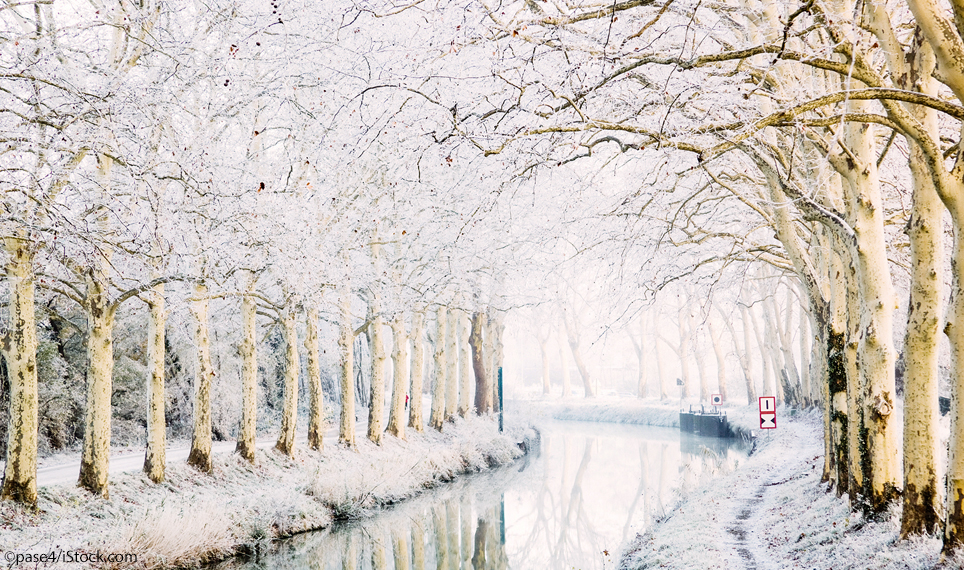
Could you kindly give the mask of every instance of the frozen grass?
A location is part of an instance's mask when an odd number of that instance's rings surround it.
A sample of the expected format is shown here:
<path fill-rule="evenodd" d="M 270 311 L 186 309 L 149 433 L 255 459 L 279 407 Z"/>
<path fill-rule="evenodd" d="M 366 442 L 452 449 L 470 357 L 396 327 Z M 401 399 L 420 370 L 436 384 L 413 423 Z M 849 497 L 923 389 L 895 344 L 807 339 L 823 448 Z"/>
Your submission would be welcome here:
<path fill-rule="evenodd" d="M 635 570 L 649 568 L 690 569 L 694 568 L 821 569 L 899 570 L 964 567 L 964 556 L 960 553 L 939 564 L 940 540 L 934 537 L 924 537 L 898 542 L 899 509 L 895 509 L 883 522 L 868 522 L 850 512 L 846 497 L 839 498 L 820 482 L 822 463 L 821 419 L 813 412 L 779 420 L 778 430 L 759 436 L 756 451 L 741 469 L 717 480 L 690 495 L 651 530 L 634 541 L 622 558 L 619 568 Z"/>
<path fill-rule="evenodd" d="M 498 433 L 497 423 L 481 417 L 447 423 L 443 432 L 409 433 L 407 442 L 386 435 L 380 447 L 362 439 L 355 451 L 328 442 L 321 454 L 300 449 L 292 459 L 273 451 L 257 451 L 257 465 L 252 466 L 234 454 L 214 455 L 214 475 L 204 475 L 183 463 L 169 464 L 167 482 L 155 486 L 141 472 L 112 475 L 109 501 L 95 497 L 72 485 L 43 487 L 36 511 L 6 501 L 0 504 L 0 550 L 39 553 L 57 549 L 138 554 L 138 568 L 153 568 L 192 565 L 225 557 L 239 551 L 260 550 L 266 541 L 330 525 L 335 518 L 356 518 L 415 495 L 464 473 L 474 472 L 511 462 L 523 453 L 516 443 L 526 437 L 526 428 L 510 426 L 505 436 Z"/>

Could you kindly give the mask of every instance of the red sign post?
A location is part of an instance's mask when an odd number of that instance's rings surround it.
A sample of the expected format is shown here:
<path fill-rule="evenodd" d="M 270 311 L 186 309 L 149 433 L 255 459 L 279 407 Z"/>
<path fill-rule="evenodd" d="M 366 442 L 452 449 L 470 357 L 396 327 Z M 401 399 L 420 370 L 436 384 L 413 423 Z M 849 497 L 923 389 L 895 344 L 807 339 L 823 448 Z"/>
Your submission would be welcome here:
<path fill-rule="evenodd" d="M 776 429 L 776 398 L 772 396 L 759 397 L 760 429 Z"/>

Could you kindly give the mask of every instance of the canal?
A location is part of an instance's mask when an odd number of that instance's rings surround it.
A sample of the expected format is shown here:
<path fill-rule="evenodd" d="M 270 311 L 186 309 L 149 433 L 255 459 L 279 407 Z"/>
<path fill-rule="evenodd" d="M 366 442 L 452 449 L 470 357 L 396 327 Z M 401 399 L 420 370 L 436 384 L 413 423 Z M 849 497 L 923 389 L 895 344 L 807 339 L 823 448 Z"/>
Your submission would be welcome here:
<path fill-rule="evenodd" d="M 334 525 L 331 529 L 297 536 L 279 543 L 271 552 L 256 559 L 237 559 L 218 565 L 217 569 L 420 570 L 492 570 L 555 569 L 602 570 L 615 568 L 622 545 L 671 510 L 680 498 L 709 479 L 734 470 L 745 460 L 747 449 L 741 440 L 725 440 L 681 434 L 677 429 L 600 423 L 551 421 L 541 425 L 541 444 L 513 465 L 490 472 L 467 476 L 362 521 Z"/>

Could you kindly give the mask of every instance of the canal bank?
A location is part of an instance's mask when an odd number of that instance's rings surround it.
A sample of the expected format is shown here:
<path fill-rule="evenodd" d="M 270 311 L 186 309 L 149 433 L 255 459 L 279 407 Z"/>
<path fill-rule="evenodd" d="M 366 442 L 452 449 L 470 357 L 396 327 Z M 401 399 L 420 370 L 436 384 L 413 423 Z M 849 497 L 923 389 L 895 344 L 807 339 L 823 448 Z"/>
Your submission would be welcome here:
<path fill-rule="evenodd" d="M 715 478 L 738 468 L 746 460 L 747 446 L 742 440 L 700 437 L 679 432 L 678 428 L 546 420 L 539 421 L 540 444 L 512 465 L 464 477 L 368 517 L 275 543 L 270 551 L 255 557 L 233 559 L 218 566 L 219 570 L 252 570 L 312 567 L 322 560 L 324 568 L 431 570 L 457 568 L 478 570 L 551 569 L 609 570 L 615 567 L 622 545 L 672 511 L 682 497 Z"/>
<path fill-rule="evenodd" d="M 906 570 L 957 569 L 964 567 L 964 555 L 960 554 L 940 562 L 940 540 L 935 537 L 920 537 L 899 541 L 899 508 L 881 522 L 867 521 L 849 509 L 846 497 L 839 497 L 820 480 L 823 457 L 821 417 L 815 411 L 780 420 L 779 427 L 757 438 L 754 452 L 740 468 L 701 487 L 689 495 L 661 521 L 632 541 L 621 557 L 618 567 L 622 570 L 665 569 L 689 570 L 694 569 L 762 570 L 813 569 Z"/>
<path fill-rule="evenodd" d="M 355 450 L 329 442 L 321 453 L 298 448 L 293 459 L 271 450 L 257 452 L 257 464 L 252 466 L 234 454 L 214 457 L 214 472 L 207 476 L 182 463 L 168 465 L 167 481 L 155 486 L 141 472 L 112 475 L 109 500 L 93 496 L 71 484 L 42 487 L 36 510 L 5 502 L 0 503 L 0 544 L 5 552 L 38 553 L 64 551 L 136 554 L 137 565 L 123 564 L 125 568 L 155 568 L 197 565 L 245 552 L 257 552 L 276 539 L 330 526 L 335 520 L 364 517 L 385 507 L 411 498 L 465 474 L 488 470 L 511 463 L 524 455 L 522 443 L 537 436 L 530 428 L 509 423 L 505 435 L 499 433 L 497 420 L 475 417 L 447 423 L 442 432 L 408 433 L 407 441 L 385 436 L 379 447 L 361 438 Z"/>

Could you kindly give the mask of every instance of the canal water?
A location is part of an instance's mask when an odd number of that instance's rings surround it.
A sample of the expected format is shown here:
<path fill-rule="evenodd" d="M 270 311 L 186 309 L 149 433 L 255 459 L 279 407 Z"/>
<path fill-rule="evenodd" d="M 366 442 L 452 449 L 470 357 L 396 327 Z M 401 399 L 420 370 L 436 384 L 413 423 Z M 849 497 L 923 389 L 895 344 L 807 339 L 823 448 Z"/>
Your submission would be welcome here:
<path fill-rule="evenodd" d="M 683 495 L 712 478 L 735 469 L 745 460 L 747 448 L 741 441 L 706 438 L 680 433 L 678 429 L 582 422 L 549 422 L 541 428 L 541 445 L 512 466 L 463 478 L 362 521 L 337 525 L 328 530 L 304 534 L 285 541 L 260 559 L 229 561 L 218 569 L 417 570 L 571 570 L 603 570 L 615 568 L 622 545 L 668 512 Z"/>

